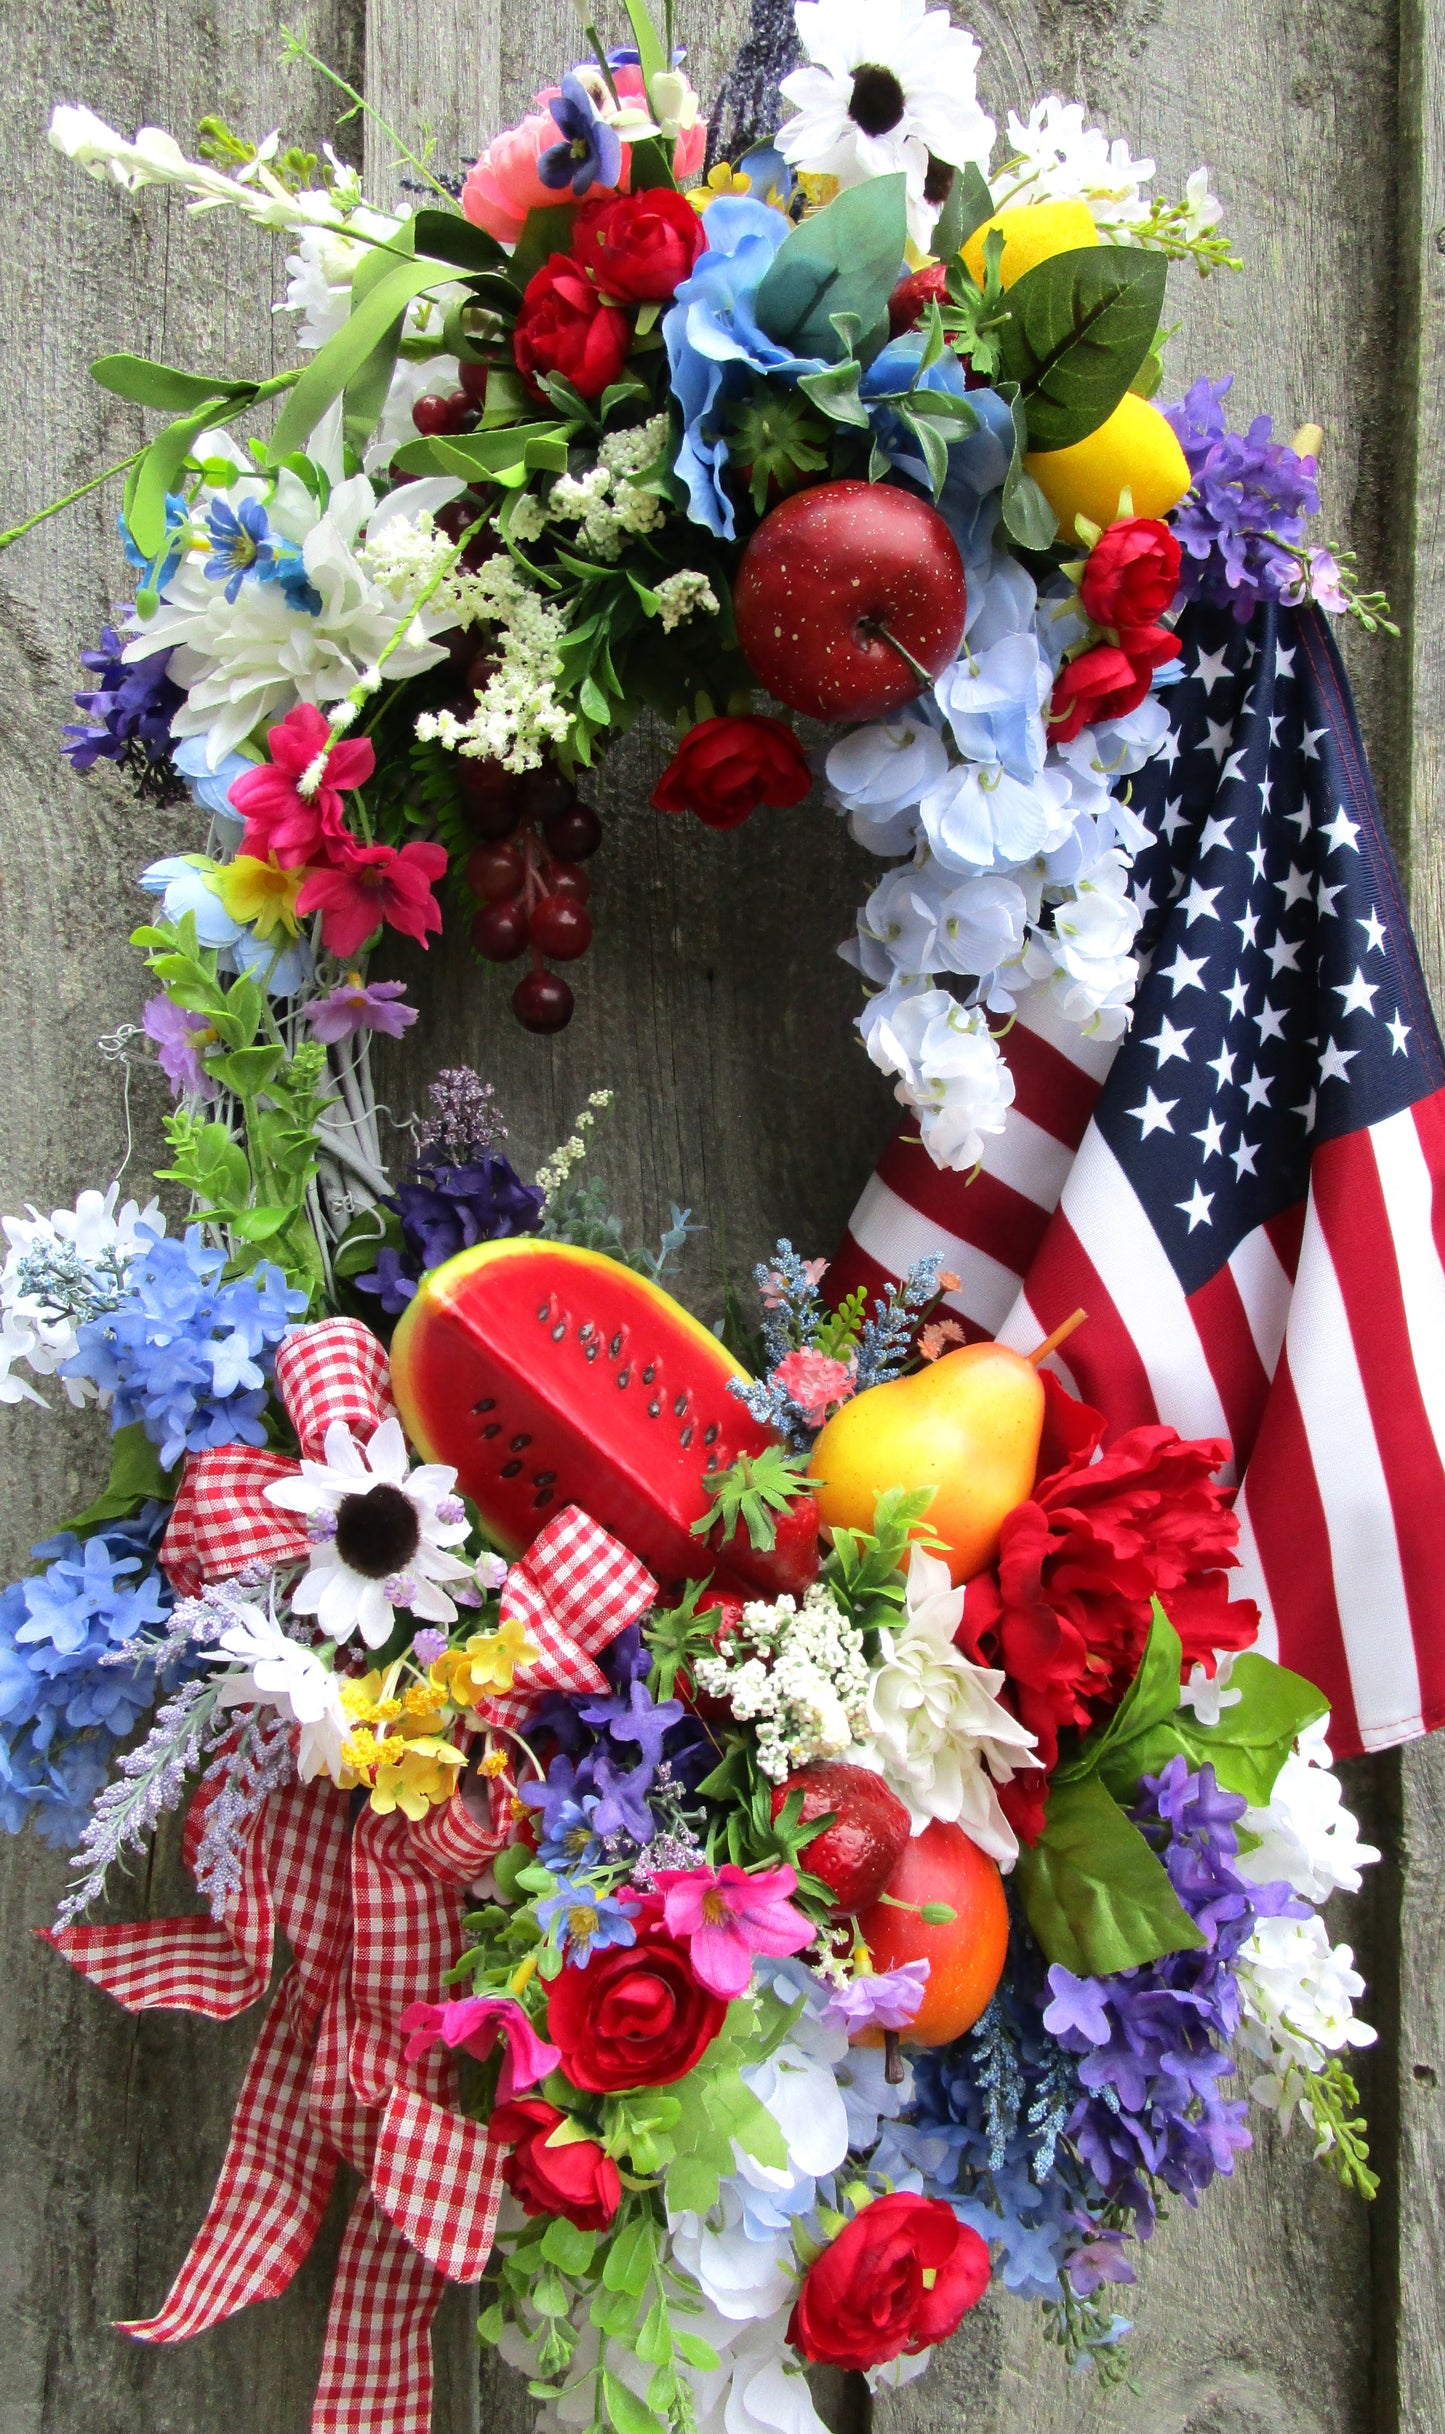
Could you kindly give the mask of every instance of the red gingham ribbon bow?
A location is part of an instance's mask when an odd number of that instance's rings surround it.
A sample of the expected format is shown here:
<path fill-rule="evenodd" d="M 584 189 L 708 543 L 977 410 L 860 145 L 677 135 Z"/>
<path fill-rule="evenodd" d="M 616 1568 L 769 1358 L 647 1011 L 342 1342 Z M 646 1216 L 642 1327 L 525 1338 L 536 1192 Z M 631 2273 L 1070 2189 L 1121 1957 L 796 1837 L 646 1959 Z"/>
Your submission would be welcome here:
<path fill-rule="evenodd" d="M 408 2063 L 398 2020 L 411 2001 L 435 1999 L 461 1945 L 466 1888 L 510 1837 L 510 1792 L 495 1780 L 485 1824 L 456 1793 L 417 1822 L 360 1808 L 324 1781 L 275 1792 L 250 1825 L 238 1888 L 222 1922 L 194 1917 L 62 1930 L 48 1939 L 78 1970 L 133 2011 L 181 2008 L 230 2019 L 265 1994 L 278 1929 L 295 1955 L 268 2009 L 238 2098 L 228 2150 L 209 2211 L 159 2313 L 120 2328 L 151 2343 L 184 2340 L 286 2286 L 311 2248 L 343 2157 L 362 2176 L 336 2272 L 311 2434 L 430 2434 L 432 2385 L 430 2327 L 447 2281 L 476 2282 L 490 2253 L 500 2201 L 502 2148 L 456 2110 L 455 2061 L 441 2046 Z M 522 1619 L 541 1652 L 505 1697 L 487 1704 L 484 1721 L 524 1715 L 546 1691 L 606 1689 L 594 1657 L 654 1601 L 656 1582 L 626 1549 L 575 1506 L 559 1513 L 508 1577 L 502 1611 Z M 337 1408 L 356 1381 L 340 1350 L 356 1322 L 335 1319 L 286 1339 L 277 1376 L 308 1451 L 334 1417 L 365 1429 L 389 1410 L 384 1355 L 368 1364 L 370 1408 Z M 227 1474 L 209 1454 L 196 1458 L 196 1543 L 217 1543 L 203 1500 Z M 187 1818 L 186 1857 L 193 1862 L 212 1790 L 202 1787 Z"/>
<path fill-rule="evenodd" d="M 234 1444 L 187 1455 L 179 1490 L 161 1550 L 161 1563 L 179 1596 L 196 1596 L 206 1581 L 233 1577 L 250 1563 L 279 1564 L 306 1560 L 308 1545 L 302 1521 L 266 1500 L 265 1487 L 297 1470 L 294 1461 L 264 1449 Z M 320 1459 L 328 1426 L 339 1421 L 367 1440 L 384 1420 L 394 1415 L 386 1350 L 361 1321 L 339 1315 L 295 1329 L 281 1342 L 275 1365 L 277 1389 L 306 1458 Z"/>

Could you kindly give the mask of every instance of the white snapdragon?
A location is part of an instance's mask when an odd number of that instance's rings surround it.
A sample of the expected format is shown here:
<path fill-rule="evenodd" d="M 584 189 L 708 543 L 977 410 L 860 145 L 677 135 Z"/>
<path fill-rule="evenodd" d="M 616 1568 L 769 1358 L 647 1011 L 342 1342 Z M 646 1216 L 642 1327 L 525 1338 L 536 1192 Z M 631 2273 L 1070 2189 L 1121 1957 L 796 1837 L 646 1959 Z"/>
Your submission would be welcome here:
<path fill-rule="evenodd" d="M 882 1071 L 896 1074 L 895 1096 L 918 1115 L 923 1140 L 936 1164 L 959 1170 L 972 1168 L 982 1156 L 985 1138 L 1002 1132 L 1014 1094 L 1014 1081 L 980 1008 L 966 1008 L 943 990 L 894 988 L 871 1000 L 858 1023 L 870 1058 Z"/>
<path fill-rule="evenodd" d="M 1004 1673 L 971 1663 L 953 1643 L 964 1606 L 964 1590 L 953 1587 L 946 1563 L 916 1545 L 910 1554 L 904 1627 L 879 1631 L 880 1654 L 868 1691 L 869 1746 L 888 1785 L 907 1806 L 915 1836 L 935 1818 L 959 1824 L 974 1842 L 1007 1869 L 1017 1857 L 1018 1843 L 999 1803 L 995 1786 L 1041 1763 L 1035 1754 L 1035 1736 L 998 1702 Z"/>
<path fill-rule="evenodd" d="M 0 1219 L 9 1245 L 0 1274 L 0 1403 L 45 1402 L 28 1381 L 11 1373 L 17 1361 L 39 1377 L 55 1376 L 79 1349 L 78 1329 L 86 1320 L 114 1309 L 124 1294 L 126 1268 L 167 1225 L 159 1204 L 154 1198 L 143 1208 L 133 1199 L 118 1208 L 119 1182 L 104 1191 L 82 1190 L 73 1208 L 56 1210 L 47 1219 L 31 1206 L 27 1216 Z M 89 1380 L 62 1378 L 66 1398 L 77 1408 L 97 1392 Z"/>
<path fill-rule="evenodd" d="M 696 1670 L 700 1689 L 726 1702 L 736 1718 L 757 1725 L 757 1762 L 763 1775 L 779 1783 L 799 1764 L 843 1755 L 866 1730 L 869 1671 L 861 1635 L 822 1582 L 808 1588 L 800 1605 L 791 1596 L 745 1604 L 740 1625 L 717 1655 L 699 1660 Z"/>

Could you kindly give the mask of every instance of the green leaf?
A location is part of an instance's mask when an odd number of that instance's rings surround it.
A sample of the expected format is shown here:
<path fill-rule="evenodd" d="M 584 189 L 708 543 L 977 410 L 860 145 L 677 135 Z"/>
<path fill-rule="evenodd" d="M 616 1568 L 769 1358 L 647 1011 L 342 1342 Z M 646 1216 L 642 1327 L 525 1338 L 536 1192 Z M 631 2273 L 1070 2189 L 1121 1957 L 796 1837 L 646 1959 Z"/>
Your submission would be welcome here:
<path fill-rule="evenodd" d="M 1157 1597 L 1152 1600 L 1151 1630 L 1137 1671 L 1114 1714 L 1085 1741 L 1077 1757 L 1056 1771 L 1055 1781 L 1074 1779 L 1113 1767 L 1131 1790 L 1139 1770 L 1130 1768 L 1128 1753 L 1132 1745 L 1161 1725 L 1172 1722 L 1178 1712 L 1183 1653 L 1180 1640 Z"/>
<path fill-rule="evenodd" d="M 1106 1752 L 1097 1771 L 1117 1797 L 1132 1799 L 1143 1774 L 1158 1774 L 1174 1755 L 1184 1754 L 1192 1770 L 1209 1763 L 1223 1789 L 1244 1796 L 1254 1808 L 1268 1805 L 1278 1773 L 1301 1731 L 1328 1711 L 1328 1702 L 1313 1683 L 1252 1651 L 1235 1658 L 1229 1686 L 1243 1694 L 1237 1703 L 1222 1710 L 1217 1725 L 1205 1726 L 1186 1708 L 1119 1748 Z"/>
<path fill-rule="evenodd" d="M 686 2363 L 703 2372 L 715 2370 L 720 2362 L 718 2353 L 711 2344 L 699 2336 L 681 2329 L 675 2329 L 673 2336 L 678 2353 Z"/>
<path fill-rule="evenodd" d="M 869 424 L 868 410 L 859 397 L 859 382 L 862 368 L 856 358 L 849 358 L 822 371 L 802 376 L 796 385 L 822 412 L 833 420 L 867 429 Z"/>
<path fill-rule="evenodd" d="M 242 1240 L 255 1244 L 271 1241 L 298 1213 L 294 1206 L 264 1205 L 240 1211 L 229 1219 L 230 1231 Z"/>
<path fill-rule="evenodd" d="M 494 2303 L 480 2314 L 477 2324 L 478 2339 L 489 2346 L 495 2346 L 499 2341 L 505 2326 L 505 2313 L 500 2303 Z"/>
<path fill-rule="evenodd" d="M 634 2323 L 637 2310 L 637 2296 L 631 2292 L 604 2288 L 592 2298 L 589 2309 L 590 2321 L 609 2338 L 622 2337 Z"/>
<path fill-rule="evenodd" d="M 308 364 L 286 401 L 269 444 L 268 461 L 273 464 L 293 449 L 301 448 L 338 396 L 343 394 L 412 300 L 444 280 L 435 260 L 396 260 L 352 309 L 346 322 Z"/>
<path fill-rule="evenodd" d="M 1111 1974 L 1204 1943 L 1204 1938 L 1175 1895 L 1164 1865 L 1096 1776 L 1054 1784 L 1041 1840 L 1020 1852 L 1015 1878 L 1028 1921 L 1046 1959 L 1083 1976 Z"/>
<path fill-rule="evenodd" d="M 1069 251 L 1034 265 L 1009 291 L 1009 317 L 999 332 L 1002 376 L 1017 383 L 1027 416 L 1030 449 L 1047 452 L 1074 445 L 1099 427 L 1119 404 L 1149 351 L 1163 305 L 1168 264 L 1161 254 L 1131 247 L 1096 246 Z"/>
<path fill-rule="evenodd" d="M 995 206 L 986 180 L 976 164 L 969 163 L 958 173 L 950 198 L 950 204 L 957 198 L 958 210 L 958 234 L 952 245 L 947 248 L 940 242 L 936 228 L 932 248 L 938 257 L 945 260 L 949 252 L 958 252 L 979 227 L 994 214 Z"/>
<path fill-rule="evenodd" d="M 1035 550 L 1048 549 L 1058 532 L 1058 519 L 1044 492 L 1024 464 L 1024 453 L 1028 443 L 1028 423 L 1015 386 L 1011 382 L 999 392 L 1009 401 L 1014 431 L 1014 451 L 1002 491 L 1001 510 L 1005 530 L 1022 547 Z"/>
<path fill-rule="evenodd" d="M 460 476 L 472 485 L 489 480 L 519 488 L 531 471 L 560 472 L 567 470 L 567 441 L 565 431 L 557 423 L 522 423 L 495 429 L 481 429 L 465 435 L 437 437 L 409 442 L 398 451 L 395 460 L 403 471 L 423 474 L 437 472 Z"/>
<path fill-rule="evenodd" d="M 717 2200 L 720 2182 L 719 2172 L 699 2156 L 679 2156 L 668 2167 L 666 2178 L 666 2195 L 670 2212 L 677 2213 L 687 2211 L 705 2215 Z"/>
<path fill-rule="evenodd" d="M 416 255 L 446 262 L 468 270 L 507 272 L 510 260 L 500 243 L 481 227 L 456 213 L 425 206 L 416 212 L 411 226 Z"/>
<path fill-rule="evenodd" d="M 553 253 L 569 253 L 576 204 L 568 203 L 538 207 L 528 212 L 521 235 L 513 252 L 510 265 L 512 279 L 522 289 Z"/>
<path fill-rule="evenodd" d="M 113 1521 L 129 1518 L 149 1499 L 167 1499 L 173 1491 L 173 1476 L 161 1467 L 158 1451 L 146 1434 L 139 1421 L 117 1430 L 112 1438 L 110 1477 L 105 1491 L 79 1515 L 59 1527 L 83 1538 Z"/>
<path fill-rule="evenodd" d="M 630 190 L 636 193 L 645 189 L 677 188 L 672 163 L 672 148 L 658 138 L 652 136 L 632 145 L 631 154 Z"/>
<path fill-rule="evenodd" d="M 604 2371 L 602 2378 L 603 2396 L 608 2415 L 616 2434 L 667 2434 L 666 2424 L 650 2408 L 616 2377 Z"/>
<path fill-rule="evenodd" d="M 550 2220 L 541 2242 L 541 2254 L 564 2273 L 574 2277 L 585 2271 L 592 2259 L 597 2244 L 597 2233 L 579 2227 L 561 2215 Z"/>
<path fill-rule="evenodd" d="M 173 414 L 185 414 L 216 399 L 241 399 L 253 396 L 257 385 L 254 381 L 229 379 L 211 374 L 192 374 L 127 352 L 107 355 L 90 364 L 90 375 L 101 387 L 129 402 Z"/>
<path fill-rule="evenodd" d="M 670 2357 L 672 2349 L 669 2312 L 665 2300 L 659 2298 L 654 2303 L 639 2330 L 635 2343 L 635 2353 L 645 2364 L 660 2365 Z"/>
<path fill-rule="evenodd" d="M 196 439 L 215 418 L 215 406 L 219 401 L 213 394 L 212 399 L 170 424 L 150 445 L 138 468 L 134 491 L 126 498 L 125 521 L 137 548 L 146 559 L 155 559 L 163 550 L 166 537 L 166 497 L 173 492 Z"/>
<path fill-rule="evenodd" d="M 208 1070 L 239 1095 L 250 1097 L 266 1087 L 285 1062 L 285 1050 L 279 1046 L 267 1045 L 244 1048 L 210 1060 Z"/>
<path fill-rule="evenodd" d="M 623 0 L 638 52 L 638 60 L 646 93 L 650 97 L 653 78 L 670 68 L 671 63 L 665 52 L 663 43 L 644 0 Z"/>
<path fill-rule="evenodd" d="M 637 2297 L 646 2288 L 655 2260 L 655 2234 L 651 2216 L 640 2216 L 628 2221 L 609 2245 L 603 2269 L 603 2283 L 608 2290 L 625 2291 Z"/>
<path fill-rule="evenodd" d="M 836 363 L 845 352 L 833 315 L 855 313 L 865 337 L 857 350 L 865 363 L 887 337 L 887 303 L 904 260 L 906 241 L 906 180 L 901 173 L 882 176 L 845 190 L 823 209 L 797 225 L 783 241 L 758 290 L 755 308 L 759 324 L 777 343 L 789 346 L 794 353 Z"/>

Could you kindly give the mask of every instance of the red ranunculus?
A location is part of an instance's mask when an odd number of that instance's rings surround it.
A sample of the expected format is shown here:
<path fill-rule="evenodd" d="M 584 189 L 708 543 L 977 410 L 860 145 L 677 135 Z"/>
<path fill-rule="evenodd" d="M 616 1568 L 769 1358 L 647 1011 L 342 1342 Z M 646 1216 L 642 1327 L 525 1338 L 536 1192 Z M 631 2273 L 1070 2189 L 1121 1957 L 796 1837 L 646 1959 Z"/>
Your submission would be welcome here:
<path fill-rule="evenodd" d="M 540 2098 L 525 2098 L 494 2107 L 489 2124 L 492 2136 L 512 2148 L 501 2164 L 502 2177 L 529 2215 L 562 2215 L 583 2230 L 603 2231 L 611 2223 L 620 2203 L 621 2186 L 617 2166 L 592 2139 L 556 2145 L 548 2144 L 552 2134 L 567 2118 L 561 2110 Z"/>
<path fill-rule="evenodd" d="M 655 808 L 672 813 L 691 811 L 713 829 L 730 829 L 744 822 L 761 803 L 780 808 L 799 804 L 811 789 L 812 777 L 801 745 L 792 730 L 779 720 L 764 716 L 717 716 L 697 724 L 683 738 L 674 757 L 655 787 L 652 799 Z"/>
<path fill-rule="evenodd" d="M 562 373 L 585 399 L 599 396 L 619 375 L 633 335 L 630 315 L 603 302 L 596 286 L 572 257 L 555 253 L 528 283 L 514 334 L 513 350 L 518 369 L 540 395 L 539 381 L 548 374 Z"/>
<path fill-rule="evenodd" d="M 1150 626 L 1169 608 L 1178 587 L 1181 553 L 1179 541 L 1163 522 L 1148 518 L 1126 518 L 1104 530 L 1085 564 L 1079 590 L 1085 612 L 1096 625 L 1113 629 Z"/>
<path fill-rule="evenodd" d="M 684 2077 L 719 2032 L 728 2004 L 699 1983 L 685 1949 L 643 1910 L 635 1945 L 593 1952 L 585 1970 L 569 1962 L 548 1989 L 548 2035 L 561 2050 L 563 2071 L 577 2088 L 591 2092 L 613 2092 L 664 2085 Z"/>
<path fill-rule="evenodd" d="M 1060 1732 L 1073 1724 L 1084 1729 L 1115 1708 L 1139 1667 L 1157 1594 L 1182 1641 L 1185 1672 L 1197 1661 L 1212 1668 L 1214 1651 L 1246 1648 L 1258 1634 L 1259 1612 L 1252 1600 L 1230 1598 L 1227 1571 L 1237 1563 L 1238 1520 L 1214 1475 L 1230 1451 L 1222 1440 L 1183 1441 L 1172 1428 L 1145 1425 L 1124 1433 L 1095 1460 L 1107 1426 L 1102 1415 L 1072 1400 L 1047 1374 L 1046 1460 L 1057 1455 L 1060 1463 L 1003 1522 L 998 1564 L 970 1581 L 957 1641 L 973 1661 L 1004 1669 L 1008 1703 L 1036 1735 L 1046 1770 L 1056 1762 Z M 1022 1839 L 1035 1842 L 1043 1824 L 1048 1778 L 1043 1772 L 1019 1776 L 999 1794 L 1007 1815 Z"/>
<path fill-rule="evenodd" d="M 943 2201 L 899 2193 L 876 2198 L 855 2216 L 807 2270 L 789 2322 L 788 2339 L 810 2361 L 863 2370 L 919 2352 L 953 2335 L 965 2313 L 981 2299 L 990 2277 L 989 2251 L 979 2234 L 962 2224 Z"/>
<path fill-rule="evenodd" d="M 622 303 L 668 302 L 708 246 L 701 216 L 681 194 L 670 188 L 649 188 L 619 197 L 585 202 L 577 212 L 572 231 L 573 257 L 593 276 L 604 295 Z"/>
<path fill-rule="evenodd" d="M 1048 715 L 1048 738 L 1055 743 L 1069 742 L 1088 724 L 1124 716 L 1139 706 L 1149 691 L 1153 669 L 1180 655 L 1181 646 L 1175 633 L 1156 625 L 1120 628 L 1118 644 L 1098 644 L 1063 666 L 1055 680 Z"/>

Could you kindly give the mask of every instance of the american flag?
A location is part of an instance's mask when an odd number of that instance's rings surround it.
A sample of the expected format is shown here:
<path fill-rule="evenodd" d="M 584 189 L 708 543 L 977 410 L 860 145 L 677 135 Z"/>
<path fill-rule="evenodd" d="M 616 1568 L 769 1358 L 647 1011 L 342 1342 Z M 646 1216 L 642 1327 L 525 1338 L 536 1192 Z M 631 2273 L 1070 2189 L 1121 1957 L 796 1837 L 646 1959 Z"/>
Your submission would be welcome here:
<path fill-rule="evenodd" d="M 1030 1349 L 1080 1305 L 1089 1316 L 1053 1364 L 1118 1430 L 1149 1421 L 1232 1442 L 1242 1530 L 1237 1588 L 1261 1605 L 1261 1649 L 1308 1676 L 1331 1698 L 1336 1755 L 1390 1746 L 1445 1722 L 1445 1062 L 1341 665 L 1321 615 L 1267 606 L 1245 627 L 1223 612 L 1194 607 L 1181 622 L 1183 676 L 1167 694 L 1171 737 L 1132 788 L 1155 842 L 1134 863 L 1145 975 L 1128 1036 L 1111 1049 L 1027 1001 L 1005 1043 L 1017 1099 L 976 1180 L 937 1171 L 905 1126 L 867 1186 L 827 1282 L 835 1296 L 863 1282 L 876 1287 L 931 1249 L 962 1279 L 947 1300 L 968 1331 Z"/>

